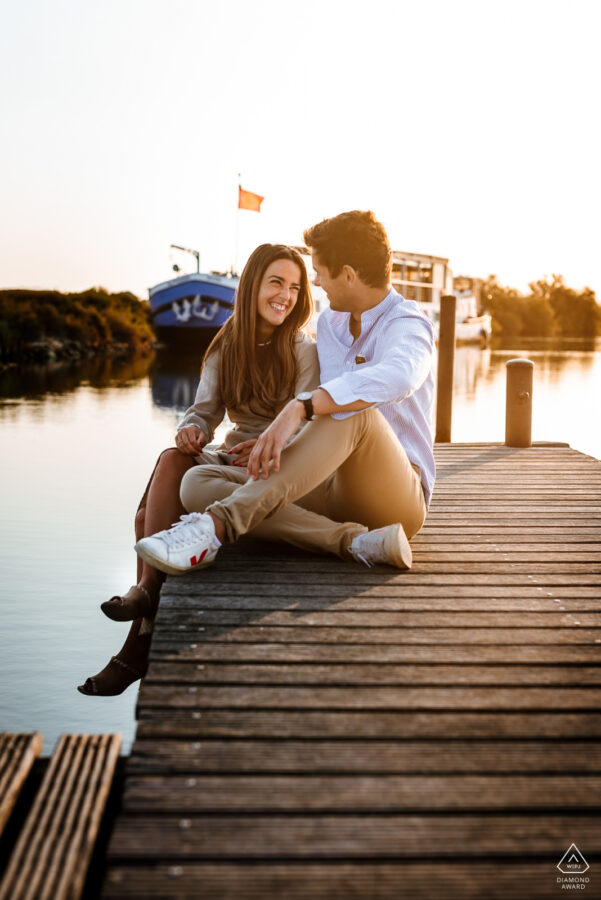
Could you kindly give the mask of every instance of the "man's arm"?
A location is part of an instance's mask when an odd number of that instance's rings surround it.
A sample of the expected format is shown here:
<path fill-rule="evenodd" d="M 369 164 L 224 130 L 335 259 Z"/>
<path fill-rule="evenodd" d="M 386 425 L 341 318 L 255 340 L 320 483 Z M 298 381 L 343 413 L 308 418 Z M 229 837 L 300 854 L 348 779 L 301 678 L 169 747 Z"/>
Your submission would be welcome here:
<path fill-rule="evenodd" d="M 289 439 L 296 431 L 305 417 L 305 406 L 300 400 L 292 399 L 280 412 L 271 424 L 259 437 L 253 449 L 249 459 L 247 470 L 254 480 L 258 479 L 261 474 L 265 480 L 269 474 L 269 462 L 273 460 L 274 470 L 279 472 L 280 458 L 281 452 Z M 329 393 L 321 388 L 312 391 L 312 402 L 315 415 L 327 415 L 338 412 L 355 412 L 368 408 L 374 404 L 360 400 L 344 405 L 336 404 Z"/>

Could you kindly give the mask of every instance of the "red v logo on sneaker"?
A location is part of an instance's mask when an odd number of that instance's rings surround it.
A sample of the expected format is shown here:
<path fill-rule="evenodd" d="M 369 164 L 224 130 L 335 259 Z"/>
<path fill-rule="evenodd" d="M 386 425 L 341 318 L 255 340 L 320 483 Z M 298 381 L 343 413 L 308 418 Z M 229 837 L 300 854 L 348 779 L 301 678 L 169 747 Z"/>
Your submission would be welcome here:
<path fill-rule="evenodd" d="M 198 558 L 196 556 L 192 556 L 190 559 L 190 565 L 193 566 L 200 564 L 208 551 L 208 548 L 202 552 Z"/>

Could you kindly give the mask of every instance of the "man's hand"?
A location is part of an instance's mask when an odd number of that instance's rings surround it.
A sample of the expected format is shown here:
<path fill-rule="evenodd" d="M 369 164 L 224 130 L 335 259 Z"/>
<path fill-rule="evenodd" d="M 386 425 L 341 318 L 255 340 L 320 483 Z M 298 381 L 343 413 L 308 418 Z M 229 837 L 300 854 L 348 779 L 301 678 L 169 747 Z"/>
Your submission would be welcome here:
<path fill-rule="evenodd" d="M 257 439 L 251 439 L 239 443 L 228 451 L 228 455 L 231 455 L 235 457 L 233 465 L 238 467 L 247 466 L 252 448 L 253 448 L 257 441 Z"/>
<path fill-rule="evenodd" d="M 271 424 L 259 437 L 250 455 L 247 470 L 253 480 L 257 480 L 261 474 L 265 480 L 269 475 L 269 465 L 272 460 L 274 471 L 279 471 L 281 452 L 289 438 L 295 433 L 304 418 L 304 408 L 301 402 L 293 399 L 285 406 Z"/>
<path fill-rule="evenodd" d="M 196 456 L 200 454 L 206 441 L 206 436 L 197 426 L 187 426 L 178 432 L 175 440 L 177 449 L 186 455 Z"/>
<path fill-rule="evenodd" d="M 304 418 L 304 407 L 301 401 L 293 399 L 285 406 L 267 429 L 259 437 L 250 455 L 247 470 L 254 480 L 258 479 L 261 474 L 265 480 L 269 475 L 269 465 L 272 460 L 274 471 L 279 471 L 281 451 L 289 439 L 296 431 Z M 326 415 L 337 412 L 360 411 L 371 407 L 372 403 L 360 400 L 344 405 L 337 405 L 328 392 L 321 387 L 312 392 L 314 415 Z"/>

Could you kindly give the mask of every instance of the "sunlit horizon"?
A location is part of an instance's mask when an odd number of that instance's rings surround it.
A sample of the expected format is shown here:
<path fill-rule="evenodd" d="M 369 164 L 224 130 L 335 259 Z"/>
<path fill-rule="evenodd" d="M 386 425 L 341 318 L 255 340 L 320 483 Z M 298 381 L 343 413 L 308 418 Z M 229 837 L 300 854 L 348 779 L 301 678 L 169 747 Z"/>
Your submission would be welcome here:
<path fill-rule="evenodd" d="M 601 290 L 597 259 L 600 188 L 597 153 L 601 131 L 597 87 L 601 77 L 597 46 L 600 16 L 596 2 L 490 2 L 428 0 L 418 5 L 378 0 L 359 10 L 337 0 L 322 5 L 310 0 L 298 11 L 269 0 L 212 5 L 194 0 L 107 0 L 102 6 L 77 4 L 74 0 L 24 0 L 6 10 L 0 37 L 1 111 L 6 136 L 0 151 L 4 178 L 0 240 L 0 286 L 77 291 L 96 286 L 146 297 L 148 287 L 173 277 L 173 264 L 192 272 L 195 261 L 169 246 L 174 243 L 201 250 L 201 271 L 226 270 L 235 264 L 235 222 L 239 216 L 238 270 L 255 245 L 264 241 L 301 244 L 303 229 L 325 217 L 352 208 L 372 209 L 387 227 L 393 249 L 447 257 L 454 273 L 485 278 L 494 273 L 502 284 L 525 291 L 529 282 L 561 273 L 569 287 Z M 238 172 L 243 187 L 265 197 L 261 213 L 237 211 Z"/>

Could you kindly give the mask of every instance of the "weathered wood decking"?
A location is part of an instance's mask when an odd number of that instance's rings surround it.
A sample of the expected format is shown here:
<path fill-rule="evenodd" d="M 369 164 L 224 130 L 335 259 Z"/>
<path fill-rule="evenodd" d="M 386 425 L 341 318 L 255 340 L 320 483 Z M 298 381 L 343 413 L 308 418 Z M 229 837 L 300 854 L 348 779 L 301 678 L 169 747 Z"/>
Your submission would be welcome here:
<path fill-rule="evenodd" d="M 557 863 L 573 842 L 589 861 L 590 896 L 601 890 L 601 553 L 601 463 L 563 446 L 538 446 L 525 450 L 475 444 L 437 446 L 438 482 L 427 525 L 413 541 L 414 568 L 405 574 L 383 566 L 375 569 L 268 545 L 227 547 L 212 569 L 166 583 L 153 642 L 151 667 L 139 695 L 137 736 L 129 764 L 122 811 L 112 837 L 104 897 L 310 898 L 461 898 L 550 897 L 559 892 Z"/>
<path fill-rule="evenodd" d="M 6 868 L 0 880 L 0 900 L 79 900 L 84 890 L 87 872 L 110 790 L 121 744 L 121 735 L 64 735 L 60 737 L 13 848 Z M 41 734 L 28 735 L 5 735 L 2 743 L 7 750 L 7 774 L 12 770 L 12 757 L 27 747 L 30 755 L 41 749 Z M 19 768 L 24 768 L 25 758 Z"/>

